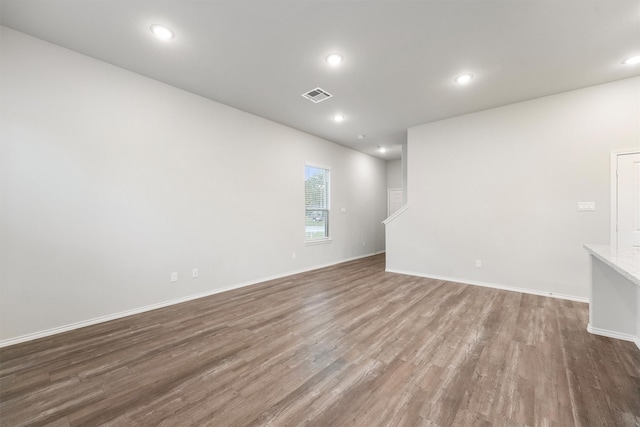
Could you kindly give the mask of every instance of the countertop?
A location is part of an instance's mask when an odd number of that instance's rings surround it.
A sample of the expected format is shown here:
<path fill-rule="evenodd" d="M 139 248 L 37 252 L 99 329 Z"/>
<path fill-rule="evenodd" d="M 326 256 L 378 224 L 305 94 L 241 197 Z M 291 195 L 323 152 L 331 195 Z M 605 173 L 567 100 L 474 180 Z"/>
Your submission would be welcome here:
<path fill-rule="evenodd" d="M 585 244 L 584 247 L 588 252 L 640 287 L 640 247 L 614 247 L 607 245 L 603 245 Z"/>

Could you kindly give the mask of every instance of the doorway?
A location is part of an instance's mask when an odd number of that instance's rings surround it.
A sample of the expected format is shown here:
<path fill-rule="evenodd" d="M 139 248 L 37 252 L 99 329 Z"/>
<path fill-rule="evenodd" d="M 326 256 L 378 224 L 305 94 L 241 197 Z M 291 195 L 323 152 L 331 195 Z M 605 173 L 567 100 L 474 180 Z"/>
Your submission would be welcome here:
<path fill-rule="evenodd" d="M 403 206 L 403 188 L 396 188 L 394 189 L 388 189 L 388 207 L 387 218 L 389 217 Z"/>
<path fill-rule="evenodd" d="M 611 246 L 640 246 L 640 150 L 627 150 L 612 153 L 611 162 L 612 183 L 611 190 L 612 194 L 611 213 Z"/>

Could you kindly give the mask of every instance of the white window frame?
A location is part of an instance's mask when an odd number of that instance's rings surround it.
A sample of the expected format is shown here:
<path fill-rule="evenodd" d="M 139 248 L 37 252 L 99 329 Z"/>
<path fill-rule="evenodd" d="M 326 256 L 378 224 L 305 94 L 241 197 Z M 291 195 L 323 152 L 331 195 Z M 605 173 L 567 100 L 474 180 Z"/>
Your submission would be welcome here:
<path fill-rule="evenodd" d="M 331 186 L 331 167 L 324 165 L 314 163 L 310 162 L 305 162 L 304 174 L 303 176 L 306 181 L 306 168 L 309 167 L 323 169 L 327 171 L 329 176 L 328 180 L 327 201 L 327 205 L 326 209 L 327 213 L 327 217 L 328 227 L 327 225 L 328 236 L 323 237 L 319 238 L 307 238 L 306 229 L 306 214 L 307 210 L 305 205 L 304 211 L 305 225 L 305 244 L 310 245 L 328 243 L 332 242 L 331 233 Z M 306 187 L 305 189 L 305 202 L 306 200 Z"/>

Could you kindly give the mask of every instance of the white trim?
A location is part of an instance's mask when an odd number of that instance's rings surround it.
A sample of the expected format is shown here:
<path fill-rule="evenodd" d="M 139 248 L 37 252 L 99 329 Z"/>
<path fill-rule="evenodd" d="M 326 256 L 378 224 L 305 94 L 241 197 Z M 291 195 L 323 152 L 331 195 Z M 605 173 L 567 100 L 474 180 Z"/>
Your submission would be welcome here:
<path fill-rule="evenodd" d="M 306 162 L 305 160 L 305 166 L 308 166 L 323 169 L 331 171 L 331 167 L 311 162 Z"/>
<path fill-rule="evenodd" d="M 522 293 L 549 297 L 566 300 L 574 301 L 578 302 L 589 303 L 589 298 L 555 293 L 518 287 L 497 284 L 485 282 L 474 281 L 463 279 L 432 275 L 427 275 L 420 273 L 396 270 L 387 268 L 386 271 L 393 273 L 415 276 L 457 283 L 491 288 Z"/>
<path fill-rule="evenodd" d="M 315 239 L 305 240 L 305 245 L 312 245 L 329 243 L 333 242 L 331 237 L 323 237 L 325 238 L 321 238 Z"/>
<path fill-rule="evenodd" d="M 61 326 L 0 341 L 0 348 L 9 346 L 65 332 L 133 315 L 174 305 L 240 288 L 254 285 L 288 276 L 311 271 L 375 255 L 385 251 L 381 251 L 357 256 L 333 262 L 293 271 L 266 277 L 237 284 L 172 300 L 149 305 L 116 313 Z"/>
<path fill-rule="evenodd" d="M 608 330 L 599 328 L 592 327 L 590 322 L 587 327 L 587 331 L 592 334 L 621 340 L 630 341 L 636 344 L 636 345 L 640 350 L 640 338 L 630 334 L 622 333 Z"/>
<path fill-rule="evenodd" d="M 613 247 L 617 246 L 617 229 L 616 231 L 617 223 L 617 173 L 618 155 L 640 154 L 640 150 L 636 149 L 621 149 L 611 151 L 610 164 L 610 245 Z"/>
<path fill-rule="evenodd" d="M 382 224 L 387 225 L 399 216 L 409 208 L 409 204 L 405 204 L 400 208 L 392 215 L 390 216 L 382 222 Z"/>

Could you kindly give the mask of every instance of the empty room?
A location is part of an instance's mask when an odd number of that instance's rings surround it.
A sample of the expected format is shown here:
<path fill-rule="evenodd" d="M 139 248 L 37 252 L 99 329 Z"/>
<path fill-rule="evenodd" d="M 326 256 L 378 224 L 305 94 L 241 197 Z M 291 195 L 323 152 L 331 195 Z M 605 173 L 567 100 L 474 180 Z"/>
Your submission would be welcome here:
<path fill-rule="evenodd" d="M 640 2 L 636 0 L 426 0 L 422 1 L 218 0 L 0 0 L 0 426 L 548 426 L 640 426 Z"/>

